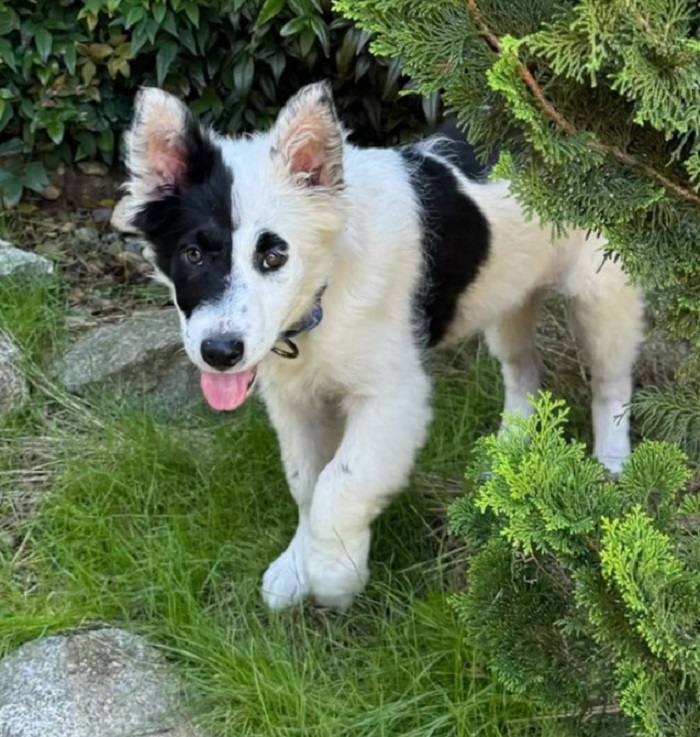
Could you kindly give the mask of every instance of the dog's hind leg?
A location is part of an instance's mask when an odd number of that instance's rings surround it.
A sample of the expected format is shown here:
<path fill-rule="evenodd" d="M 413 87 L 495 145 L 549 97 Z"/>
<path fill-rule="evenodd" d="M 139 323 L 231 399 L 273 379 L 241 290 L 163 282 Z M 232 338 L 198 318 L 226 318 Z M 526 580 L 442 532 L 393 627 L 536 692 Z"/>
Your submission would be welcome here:
<path fill-rule="evenodd" d="M 344 611 L 364 587 L 368 577 L 368 557 L 370 542 L 370 525 L 395 493 L 407 482 L 417 451 L 424 441 L 431 414 L 429 399 L 431 383 L 416 359 L 416 367 L 401 366 L 401 373 L 387 386 L 371 396 L 351 396 L 345 403 L 347 414 L 346 430 L 336 455 L 321 473 L 313 497 L 310 519 L 309 554 L 307 558 L 307 570 L 312 595 L 319 604 Z"/>
<path fill-rule="evenodd" d="M 528 399 L 528 395 L 536 395 L 540 385 L 540 373 L 535 344 L 535 329 L 541 305 L 541 293 L 531 293 L 519 307 L 508 312 L 484 331 L 489 350 L 500 362 L 504 385 L 505 396 L 503 413 L 527 416 L 534 410 Z M 500 428 L 507 429 L 507 418 L 505 416 Z"/>
<path fill-rule="evenodd" d="M 629 285 L 620 264 L 610 261 L 602 262 L 603 255 L 599 252 L 591 258 L 582 257 L 569 285 L 572 321 L 587 353 L 591 369 L 594 454 L 611 473 L 618 474 L 630 451 L 629 408 L 632 392 L 632 370 L 642 339 L 644 324 L 643 314 L 644 310 L 642 293 Z"/>
<path fill-rule="evenodd" d="M 282 459 L 289 488 L 298 506 L 298 524 L 296 532 L 287 548 L 268 568 L 263 577 L 262 594 L 267 605 L 272 609 L 281 609 L 299 602 L 309 594 L 309 586 L 306 571 L 306 560 L 309 531 L 309 516 L 314 487 L 322 470 L 336 452 L 342 433 L 342 423 L 337 410 L 321 402 L 303 402 L 277 396 L 267 396 L 266 401 L 267 409 L 279 440 Z"/>

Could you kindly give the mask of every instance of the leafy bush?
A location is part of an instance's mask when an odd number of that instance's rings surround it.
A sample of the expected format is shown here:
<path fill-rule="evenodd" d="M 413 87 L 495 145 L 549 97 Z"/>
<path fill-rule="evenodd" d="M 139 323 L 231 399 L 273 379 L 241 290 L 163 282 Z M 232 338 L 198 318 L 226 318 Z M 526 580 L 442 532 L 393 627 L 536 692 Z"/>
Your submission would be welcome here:
<path fill-rule="evenodd" d="M 451 526 L 470 546 L 466 592 L 452 597 L 470 640 L 502 681 L 513 691 L 533 700 L 561 721 L 561 735 L 642 735 L 646 737 L 692 737 L 700 732 L 700 499 L 685 487 L 689 476 L 684 455 L 674 444 L 646 441 L 633 452 L 617 484 L 606 480 L 601 464 L 587 457 L 584 445 L 564 440 L 567 411 L 562 402 L 543 394 L 532 418 L 515 420 L 516 432 L 484 438 L 477 443 L 475 461 L 468 474 L 472 490 L 451 507 Z"/>
<path fill-rule="evenodd" d="M 675 393 L 675 405 L 692 396 L 687 408 L 696 418 L 684 426 L 690 430 L 700 422 L 700 84 L 700 4 L 693 0 L 404 0 L 335 0 L 335 6 L 376 36 L 372 47 L 377 54 L 401 58 L 420 92 L 427 95 L 440 92 L 444 102 L 483 153 L 501 153 L 498 172 L 512 180 L 512 190 L 528 211 L 559 228 L 573 225 L 603 233 L 631 276 L 647 289 L 659 322 L 673 337 L 688 343 L 692 349 L 681 378 L 688 385 Z M 648 394 L 644 407 L 647 428 L 665 428 L 662 409 L 648 414 L 657 396 Z M 676 432 L 671 436 L 689 449 L 697 446 L 697 438 Z"/>
<path fill-rule="evenodd" d="M 403 83 L 396 60 L 376 60 L 368 51 L 369 35 L 355 28 L 349 21 L 332 16 L 329 0 L 218 0 L 204 4 L 188 0 L 87 0 L 78 4 L 57 0 L 0 0 L 0 186 L 6 205 L 18 202 L 24 188 L 40 192 L 47 183 L 46 169 L 63 163 L 99 157 L 109 164 L 115 161 L 121 131 L 129 120 L 133 95 L 139 85 L 159 85 L 188 100 L 204 120 L 232 133 L 270 124 L 281 104 L 302 84 L 321 78 L 332 78 L 343 116 L 365 142 L 390 141 L 424 121 L 419 102 L 397 97 Z"/>

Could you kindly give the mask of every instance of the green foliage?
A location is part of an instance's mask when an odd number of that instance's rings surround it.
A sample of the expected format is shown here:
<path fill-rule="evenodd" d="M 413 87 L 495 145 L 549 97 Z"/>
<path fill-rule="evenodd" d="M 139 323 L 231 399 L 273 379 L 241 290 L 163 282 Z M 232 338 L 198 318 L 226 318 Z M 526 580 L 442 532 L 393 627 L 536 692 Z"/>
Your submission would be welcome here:
<path fill-rule="evenodd" d="M 188 100 L 204 119 L 231 133 L 268 125 L 283 102 L 303 84 L 317 78 L 332 78 L 344 119 L 369 143 L 391 139 L 422 123 L 420 104 L 397 99 L 402 82 L 397 61 L 372 58 L 368 48 L 369 36 L 330 12 L 330 0 L 218 0 L 206 3 L 183 0 L 87 0 L 78 4 L 55 0 L 0 0 L 0 191 L 7 206 L 18 202 L 24 189 L 40 192 L 47 183 L 47 170 L 60 163 L 97 158 L 114 163 L 121 132 L 129 120 L 134 92 L 141 85 L 158 85 Z"/>
<path fill-rule="evenodd" d="M 700 5 L 692 0 L 398 0 L 335 0 L 335 7 L 377 37 L 372 47 L 376 54 L 403 58 L 404 71 L 414 79 L 416 91 L 427 95 L 438 92 L 482 155 L 500 153 L 498 174 L 512 179 L 512 189 L 527 211 L 558 227 L 577 226 L 605 234 L 612 252 L 622 256 L 629 274 L 648 290 L 660 321 L 672 337 L 688 342 L 693 350 L 681 376 L 693 396 L 692 407 L 700 408 L 700 102 Z M 700 409 L 695 409 L 695 424 L 700 421 Z M 685 436 L 682 440 L 688 447 L 694 439 Z"/>
<path fill-rule="evenodd" d="M 578 735 L 611 734 L 688 737 L 700 732 L 700 506 L 697 495 L 688 491 L 687 456 L 671 443 L 645 441 L 631 455 L 617 483 L 606 479 L 602 465 L 587 457 L 583 444 L 565 438 L 568 408 L 544 392 L 531 418 L 513 418 L 514 431 L 478 440 L 474 461 L 468 472 L 470 491 L 450 507 L 451 529 L 469 544 L 467 592 L 453 596 L 453 603 L 466 628 L 467 640 L 475 645 L 502 682 L 514 692 L 532 699 L 561 720 L 563 733 Z"/>

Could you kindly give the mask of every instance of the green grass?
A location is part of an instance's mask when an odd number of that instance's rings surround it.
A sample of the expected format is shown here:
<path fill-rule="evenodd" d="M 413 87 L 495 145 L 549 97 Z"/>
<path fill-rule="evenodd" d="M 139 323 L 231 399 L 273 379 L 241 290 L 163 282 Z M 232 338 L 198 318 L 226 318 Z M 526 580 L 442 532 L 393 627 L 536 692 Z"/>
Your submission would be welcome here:
<path fill-rule="evenodd" d="M 465 562 L 445 533 L 444 512 L 460 482 L 475 438 L 496 428 L 501 399 L 496 366 L 466 350 L 441 365 L 432 436 L 420 459 L 411 488 L 392 505 L 375 526 L 370 587 L 348 614 L 339 617 L 307 606 L 272 615 L 265 609 L 258 590 L 267 564 L 284 548 L 295 527 L 295 511 L 285 486 L 275 438 L 260 407 L 253 401 L 233 417 L 214 417 L 204 412 L 179 424 L 156 418 L 143 409 L 113 405 L 107 397 L 92 405 L 66 397 L 35 370 L 36 385 L 31 408 L 5 420 L 0 435 L 0 495 L 41 471 L 41 503 L 17 523 L 10 542 L 0 539 L 0 651 L 6 652 L 32 638 L 81 626 L 109 623 L 141 633 L 163 649 L 184 678 L 193 715 L 217 735 L 326 737 L 555 735 L 552 725 L 539 722 L 528 706 L 507 695 L 478 664 L 446 599 L 450 588 L 463 579 Z M 35 367 L 65 338 L 63 298 L 55 280 L 0 291 L 0 323 L 12 329 Z"/>

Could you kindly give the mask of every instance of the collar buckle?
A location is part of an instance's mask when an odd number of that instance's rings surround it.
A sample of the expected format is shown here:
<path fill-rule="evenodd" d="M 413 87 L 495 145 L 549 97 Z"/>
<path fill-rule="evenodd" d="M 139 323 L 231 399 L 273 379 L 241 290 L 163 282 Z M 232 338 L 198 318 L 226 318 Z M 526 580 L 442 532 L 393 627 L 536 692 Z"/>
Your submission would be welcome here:
<path fill-rule="evenodd" d="M 285 347 L 273 346 L 271 350 L 278 356 L 289 359 L 294 359 L 298 357 L 300 351 L 297 345 L 291 339 L 301 334 L 312 330 L 319 325 L 323 317 L 323 310 L 321 304 L 321 299 L 326 288 L 325 284 L 316 294 L 315 301 L 310 311 L 304 318 L 287 330 L 282 332 L 278 338 L 277 343 L 283 343 Z"/>

